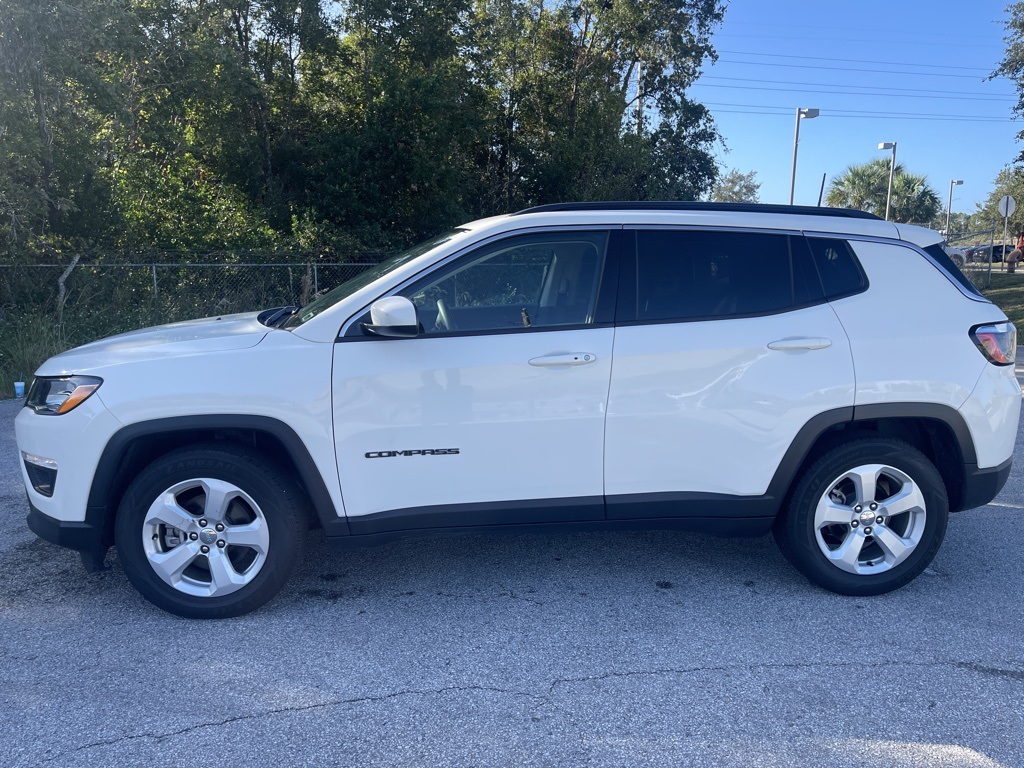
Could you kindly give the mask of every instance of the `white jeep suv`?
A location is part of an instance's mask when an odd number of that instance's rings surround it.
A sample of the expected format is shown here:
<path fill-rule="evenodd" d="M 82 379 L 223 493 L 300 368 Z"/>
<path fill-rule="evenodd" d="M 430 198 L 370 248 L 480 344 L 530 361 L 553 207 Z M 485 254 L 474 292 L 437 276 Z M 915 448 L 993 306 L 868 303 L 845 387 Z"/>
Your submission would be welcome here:
<path fill-rule="evenodd" d="M 41 366 L 15 425 L 30 505 L 29 527 L 44 539 L 82 551 L 84 563 L 98 568 L 113 543 L 130 581 L 155 605 L 186 617 L 224 617 L 251 611 L 272 597 L 286 582 L 310 526 L 341 547 L 431 531 L 680 528 L 737 536 L 773 532 L 788 560 L 813 583 L 838 593 L 868 596 L 901 587 L 927 567 L 944 537 L 948 513 L 990 502 L 1008 475 L 1022 400 L 1014 372 L 1016 328 L 957 271 L 935 232 L 841 209 L 686 203 L 588 203 L 552 205 L 470 223 L 372 268 L 304 306 L 169 325 L 108 338 L 58 355 Z"/>

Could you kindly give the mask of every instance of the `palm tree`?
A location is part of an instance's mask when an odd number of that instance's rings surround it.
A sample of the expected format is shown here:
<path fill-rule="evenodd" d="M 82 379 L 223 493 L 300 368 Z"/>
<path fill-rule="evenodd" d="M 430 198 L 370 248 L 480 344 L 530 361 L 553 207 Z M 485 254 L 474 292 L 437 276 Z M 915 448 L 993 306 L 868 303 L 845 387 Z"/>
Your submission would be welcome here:
<path fill-rule="evenodd" d="M 941 204 L 939 196 L 928 184 L 925 175 L 907 173 L 894 176 L 890 219 L 897 222 L 927 224 L 940 212 Z"/>
<path fill-rule="evenodd" d="M 882 216 L 886 209 L 890 162 L 884 158 L 877 158 L 867 163 L 851 165 L 842 174 L 831 181 L 826 201 L 829 206 L 855 208 Z M 928 184 L 925 176 L 906 172 L 901 164 L 897 164 L 894 171 L 892 198 L 890 206 L 890 220 L 898 222 L 928 222 L 936 215 L 942 205 L 937 193 Z"/>
<path fill-rule="evenodd" d="M 826 200 L 828 206 L 854 208 L 874 213 L 880 197 L 882 211 L 884 211 L 888 180 L 889 164 L 883 159 L 877 159 L 868 163 L 851 165 L 842 174 L 831 181 Z M 897 165 L 896 172 L 903 173 L 902 166 Z"/>

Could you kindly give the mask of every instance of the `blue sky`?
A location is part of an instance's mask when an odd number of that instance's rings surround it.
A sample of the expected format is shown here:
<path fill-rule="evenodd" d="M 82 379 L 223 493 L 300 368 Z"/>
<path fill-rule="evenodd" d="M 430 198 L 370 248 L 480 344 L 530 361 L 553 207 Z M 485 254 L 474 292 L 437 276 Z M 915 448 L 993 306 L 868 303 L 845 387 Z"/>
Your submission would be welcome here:
<path fill-rule="evenodd" d="M 996 174 L 1024 149 L 1014 138 L 1024 123 L 1011 117 L 1016 98 L 1013 83 L 1004 79 L 986 80 L 1004 53 L 1005 0 L 922 1 L 878 0 L 732 0 L 713 39 L 720 61 L 707 65 L 689 95 L 711 109 L 724 140 L 716 154 L 723 167 L 757 172 L 762 203 L 788 203 L 796 108 L 820 108 L 821 116 L 801 123 L 795 203 L 816 205 L 823 173 L 829 181 L 850 165 L 892 155 L 876 148 L 880 142 L 897 142 L 897 161 L 913 172 L 925 174 L 946 206 L 952 178 L 965 181 L 953 191 L 953 211 L 971 212 L 991 192 Z"/>

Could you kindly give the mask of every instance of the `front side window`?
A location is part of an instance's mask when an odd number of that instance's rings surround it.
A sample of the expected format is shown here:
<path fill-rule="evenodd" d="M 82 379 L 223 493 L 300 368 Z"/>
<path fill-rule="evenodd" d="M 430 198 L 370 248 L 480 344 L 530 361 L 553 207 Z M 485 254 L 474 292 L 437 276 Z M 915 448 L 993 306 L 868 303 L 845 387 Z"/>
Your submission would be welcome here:
<path fill-rule="evenodd" d="M 286 329 L 291 329 L 299 326 L 375 281 L 401 266 L 448 242 L 458 235 L 468 230 L 457 229 L 417 245 L 378 264 L 363 271 L 296 311 L 282 327 Z"/>
<path fill-rule="evenodd" d="M 819 299 L 820 290 L 811 267 L 797 254 L 795 264 L 791 237 L 781 234 L 704 231 L 638 230 L 636 234 L 637 277 L 636 320 L 644 321 L 692 320 L 763 314 L 780 311 Z"/>
<path fill-rule="evenodd" d="M 519 235 L 488 244 L 442 267 L 401 292 L 415 304 L 419 322 L 425 335 L 461 332 L 503 331 L 588 324 L 592 322 L 600 273 L 608 237 L 607 232 L 572 232 Z"/>

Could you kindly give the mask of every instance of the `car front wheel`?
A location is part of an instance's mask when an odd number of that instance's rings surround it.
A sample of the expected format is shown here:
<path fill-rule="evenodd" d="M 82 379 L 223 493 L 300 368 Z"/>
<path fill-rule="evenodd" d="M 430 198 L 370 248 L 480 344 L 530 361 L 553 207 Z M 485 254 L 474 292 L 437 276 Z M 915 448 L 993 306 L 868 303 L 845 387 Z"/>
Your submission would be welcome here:
<path fill-rule="evenodd" d="M 917 448 L 898 440 L 880 437 L 859 439 L 832 448 L 811 465 L 796 486 L 774 529 L 776 540 L 787 559 L 812 582 L 831 591 L 848 595 L 875 595 L 902 587 L 922 572 L 933 559 L 942 542 L 948 520 L 948 503 L 944 483 L 934 465 Z"/>
<path fill-rule="evenodd" d="M 131 483 L 121 502 L 116 521 L 116 539 L 119 555 L 130 581 L 144 597 L 168 612 L 191 618 L 221 618 L 239 615 L 258 608 L 274 596 L 285 583 L 299 556 L 307 518 L 301 493 L 283 472 L 264 456 L 243 446 L 207 444 L 181 448 L 154 461 Z"/>

